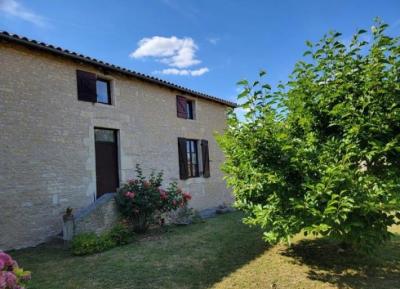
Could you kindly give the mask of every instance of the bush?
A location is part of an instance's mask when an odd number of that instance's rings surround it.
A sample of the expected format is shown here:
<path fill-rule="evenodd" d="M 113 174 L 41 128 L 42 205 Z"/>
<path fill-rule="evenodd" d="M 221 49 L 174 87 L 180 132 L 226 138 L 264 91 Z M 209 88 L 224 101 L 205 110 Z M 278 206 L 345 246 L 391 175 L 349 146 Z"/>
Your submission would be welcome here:
<path fill-rule="evenodd" d="M 118 223 L 112 228 L 107 232 L 100 235 L 93 233 L 84 233 L 76 235 L 73 239 L 71 243 L 71 248 L 73 255 L 88 255 L 105 251 L 114 247 L 127 244 L 134 240 L 133 234 L 125 223 Z"/>
<path fill-rule="evenodd" d="M 348 45 L 340 40 L 340 33 L 331 32 L 316 44 L 306 42 L 310 49 L 304 55 L 310 57 L 309 61 L 298 61 L 288 84 L 280 84 L 274 93 L 270 86 L 259 79 L 253 83 L 244 80 L 238 83 L 243 86 L 243 91 L 239 96 L 244 117 L 240 119 L 234 112 L 229 115 L 227 132 L 218 140 L 227 158 L 223 168 L 228 175 L 227 182 L 236 196 L 236 206 L 247 212 L 246 222 L 253 225 L 260 225 L 265 231 L 264 237 L 269 242 L 289 241 L 292 236 L 302 231 L 307 234 L 330 236 L 359 249 L 370 251 L 391 237 L 388 227 L 396 223 L 395 215 L 400 216 L 400 51 L 399 38 L 392 38 L 384 33 L 387 25 L 378 22 L 372 29 L 372 35 L 368 38 L 363 35 L 367 30 L 359 30 Z M 260 78 L 266 74 L 262 70 Z"/>
<path fill-rule="evenodd" d="M 72 253 L 75 255 L 87 255 L 105 251 L 111 248 L 116 246 L 116 243 L 110 238 L 106 235 L 101 235 L 99 236 L 94 233 L 84 233 L 75 236 L 72 241 L 71 245 Z"/>
<path fill-rule="evenodd" d="M 120 224 L 115 225 L 107 234 L 110 239 L 117 245 L 123 245 L 127 244 L 131 242 L 133 238 L 133 235 L 126 224 L 124 224 L 120 223 Z"/>
<path fill-rule="evenodd" d="M 139 165 L 136 165 L 137 178 L 129 180 L 120 187 L 117 191 L 116 201 L 121 213 L 133 226 L 135 232 L 145 232 L 157 213 L 164 213 L 185 207 L 191 198 L 190 194 L 185 192 L 178 188 L 176 182 L 171 183 L 165 191 L 161 186 L 163 178 L 162 172 L 156 173 L 153 170 L 148 179 L 145 178 Z"/>
<path fill-rule="evenodd" d="M 31 279 L 31 274 L 29 271 L 25 271 L 19 267 L 16 261 L 11 258 L 11 256 L 1 251 L 0 252 L 0 289 L 22 289 L 26 288 L 26 283 Z"/>

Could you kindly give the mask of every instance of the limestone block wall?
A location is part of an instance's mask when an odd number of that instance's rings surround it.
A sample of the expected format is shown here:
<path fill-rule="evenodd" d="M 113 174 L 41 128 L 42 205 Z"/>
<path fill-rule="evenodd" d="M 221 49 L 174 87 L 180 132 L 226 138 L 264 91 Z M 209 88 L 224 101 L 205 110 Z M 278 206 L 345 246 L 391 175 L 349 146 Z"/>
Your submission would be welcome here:
<path fill-rule="evenodd" d="M 0 121 L 0 249 L 5 250 L 36 245 L 61 232 L 62 228 L 62 216 L 68 206 L 77 210 L 88 206 L 94 202 L 96 194 L 94 127 L 117 129 L 119 142 L 119 175 L 121 182 L 135 175 L 135 165 L 139 163 L 147 174 L 152 169 L 163 170 L 165 182 L 177 181 L 182 188 L 192 194 L 191 206 L 200 210 L 233 201 L 230 192 L 226 187 L 220 167 L 224 157 L 215 140 L 214 133 L 223 131 L 226 123 L 226 105 L 186 95 L 195 102 L 196 120 L 179 119 L 176 114 L 176 95 L 181 93 L 165 87 L 101 70 L 94 67 L 10 43 L 0 43 Z M 179 180 L 178 146 L 177 137 L 209 140 L 211 178 L 194 178 L 183 181 Z M 76 69 L 93 72 L 111 81 L 113 105 L 77 101 Z"/>
<path fill-rule="evenodd" d="M 119 212 L 115 200 L 115 194 L 109 193 L 104 195 L 94 203 L 85 208 L 82 209 L 74 214 L 74 233 L 77 234 L 92 232 L 96 233 L 98 235 L 111 229 L 115 225 L 116 225 L 119 219 Z"/>

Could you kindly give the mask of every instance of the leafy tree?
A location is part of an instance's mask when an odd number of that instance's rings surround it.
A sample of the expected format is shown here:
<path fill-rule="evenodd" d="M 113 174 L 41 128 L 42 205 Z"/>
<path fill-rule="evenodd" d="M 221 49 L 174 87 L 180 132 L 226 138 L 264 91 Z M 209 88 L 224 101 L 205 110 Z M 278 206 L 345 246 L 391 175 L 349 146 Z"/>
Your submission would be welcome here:
<path fill-rule="evenodd" d="M 340 40 L 341 33 L 330 32 L 317 43 L 305 42 L 310 49 L 303 54 L 308 59 L 297 63 L 287 83 L 280 84 L 274 92 L 269 85 L 262 82 L 265 71 L 260 71 L 260 79 L 251 84 L 245 80 L 239 82 L 243 89 L 238 98 L 242 104 L 238 108 L 247 113 L 241 118 L 233 111 L 229 113 L 227 130 L 218 140 L 227 157 L 223 168 L 227 175 L 227 184 L 233 188 L 237 207 L 247 212 L 245 223 L 261 226 L 265 230 L 264 239 L 271 243 L 290 240 L 293 235 L 301 232 L 333 237 L 357 249 L 371 250 L 391 237 L 388 227 L 396 223 L 400 215 L 400 53 L 399 38 L 391 38 L 385 32 L 387 25 L 377 20 L 369 35 L 366 30 L 359 30 L 348 44 Z"/>

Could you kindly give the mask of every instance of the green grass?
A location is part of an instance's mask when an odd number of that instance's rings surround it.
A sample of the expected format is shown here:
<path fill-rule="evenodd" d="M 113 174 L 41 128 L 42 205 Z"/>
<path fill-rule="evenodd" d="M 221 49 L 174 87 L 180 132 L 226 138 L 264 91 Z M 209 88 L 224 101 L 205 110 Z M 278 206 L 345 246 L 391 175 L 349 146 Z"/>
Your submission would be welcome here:
<path fill-rule="evenodd" d="M 324 240 L 315 240 L 298 237 L 291 248 L 281 245 L 269 247 L 261 240 L 262 233 L 257 229 L 241 224 L 241 213 L 232 213 L 210 219 L 203 223 L 182 227 L 174 227 L 163 233 L 155 232 L 140 238 L 137 242 L 102 253 L 90 256 L 80 257 L 71 256 L 69 251 L 60 245 L 43 245 L 36 248 L 10 252 L 24 269 L 32 271 L 31 289 L 78 289 L 111 288 L 116 289 L 131 288 L 308 288 L 400 288 L 400 236 L 396 235 L 395 239 L 380 249 L 375 257 L 368 257 L 346 252 L 338 254 L 336 245 Z M 393 229 L 400 233 L 399 227 Z"/>

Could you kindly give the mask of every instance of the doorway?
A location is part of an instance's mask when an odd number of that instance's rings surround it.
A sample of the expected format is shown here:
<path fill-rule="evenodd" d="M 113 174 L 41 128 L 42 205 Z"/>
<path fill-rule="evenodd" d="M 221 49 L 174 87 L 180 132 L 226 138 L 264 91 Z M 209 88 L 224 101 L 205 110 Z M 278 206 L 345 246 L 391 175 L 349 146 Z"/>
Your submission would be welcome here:
<path fill-rule="evenodd" d="M 96 172 L 96 186 L 97 190 L 96 197 L 98 198 L 107 193 L 114 193 L 119 186 L 118 161 L 118 143 L 117 130 L 99 128 L 95 128 L 95 150 Z"/>

